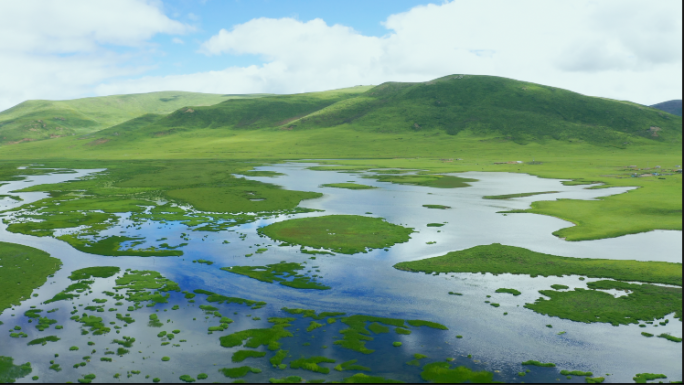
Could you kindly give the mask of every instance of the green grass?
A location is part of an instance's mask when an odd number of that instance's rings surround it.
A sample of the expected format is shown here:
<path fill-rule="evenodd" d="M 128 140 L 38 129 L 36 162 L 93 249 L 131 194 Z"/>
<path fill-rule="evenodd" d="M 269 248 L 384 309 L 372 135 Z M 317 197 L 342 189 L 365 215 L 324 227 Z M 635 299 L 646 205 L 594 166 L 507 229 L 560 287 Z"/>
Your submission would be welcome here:
<path fill-rule="evenodd" d="M 570 376 L 593 376 L 593 373 L 591 372 L 586 372 L 580 371 L 574 370 L 576 371 L 561 370 L 560 373 L 561 375 Z"/>
<path fill-rule="evenodd" d="M 536 252 L 522 248 L 496 244 L 478 246 L 468 249 L 449 253 L 442 256 L 415 261 L 399 263 L 393 266 L 400 270 L 417 272 L 434 273 L 444 273 L 461 272 L 503 274 L 505 273 L 549 276 L 580 275 L 595 278 L 609 278 L 620 280 L 682 285 L 682 268 L 680 263 L 656 262 L 645 262 L 625 260 L 614 260 L 560 257 Z"/>
<path fill-rule="evenodd" d="M 321 312 L 317 314 L 315 310 L 303 309 L 293 308 L 289 308 L 283 307 L 281 310 L 289 314 L 296 315 L 300 315 L 304 318 L 312 318 L 315 320 L 321 320 L 330 317 L 342 316 L 347 313 L 341 312 Z"/>
<path fill-rule="evenodd" d="M 605 378 L 603 377 L 586 377 L 585 379 L 586 383 L 601 383 L 605 381 Z"/>
<path fill-rule="evenodd" d="M 259 228 L 258 232 L 271 238 L 290 243 L 317 248 L 325 248 L 339 253 L 352 254 L 372 249 L 389 247 L 397 243 L 407 242 L 413 229 L 407 228 L 389 223 L 380 218 L 350 215 L 330 215 L 318 217 L 293 219 L 274 223 L 264 227 Z"/>
<path fill-rule="evenodd" d="M 266 356 L 266 352 L 262 352 L 250 350 L 239 350 L 235 352 L 234 352 L 231 358 L 232 363 L 233 362 L 241 362 L 248 358 L 258 358 Z"/>
<path fill-rule="evenodd" d="M 258 95 L 232 96 L 175 91 L 164 91 L 151 93 L 95 97 L 63 101 L 33 100 L 26 101 L 0 113 L 0 134 L 3 138 L 1 144 L 26 138 L 41 140 L 60 135 L 87 134 L 134 119 L 149 123 L 151 118 L 145 114 L 168 114 L 181 107 L 188 106 L 217 104 L 226 100 L 244 97 L 258 97 Z M 125 125 L 116 129 L 122 136 L 126 131 Z"/>
<path fill-rule="evenodd" d="M 668 377 L 663 374 L 644 373 L 640 373 L 635 375 L 636 376 L 632 378 L 635 382 L 636 383 L 647 383 L 648 381 L 652 381 L 658 379 L 664 379 Z"/>
<path fill-rule="evenodd" d="M 14 365 L 12 357 L 0 356 L 0 383 L 14 383 L 16 379 L 19 379 L 27 376 L 32 372 L 32 368 L 30 362 L 25 363 L 21 365 Z"/>
<path fill-rule="evenodd" d="M 365 343 L 374 339 L 371 334 L 366 328 L 366 323 L 371 322 L 397 327 L 405 327 L 404 320 L 388 318 L 360 315 L 353 315 L 353 316 L 342 318 L 341 321 L 349 327 L 340 331 L 343 338 L 334 342 L 335 345 L 362 353 L 367 354 L 373 353 L 374 350 L 366 348 Z"/>
<path fill-rule="evenodd" d="M 422 354 L 416 353 L 414 354 L 413 355 L 414 359 L 406 363 L 407 365 L 416 366 L 420 366 L 420 360 L 427 358 L 428 356 Z"/>
<path fill-rule="evenodd" d="M 257 329 L 248 329 L 220 337 L 220 346 L 229 348 L 239 346 L 243 346 L 254 349 L 264 345 L 270 350 L 278 350 L 280 346 L 279 340 L 283 338 L 292 337 L 293 333 L 285 329 L 291 327 L 290 323 L 295 319 L 291 318 L 269 318 L 268 321 L 274 325 L 269 328 Z"/>
<path fill-rule="evenodd" d="M 412 326 L 417 327 L 419 327 L 423 326 L 432 328 L 440 330 L 447 330 L 449 329 L 445 326 L 435 322 L 420 320 L 408 320 L 407 323 Z"/>
<path fill-rule="evenodd" d="M 117 278 L 115 282 L 117 286 L 114 287 L 115 290 L 127 289 L 126 296 L 127 300 L 133 302 L 138 306 L 140 302 L 167 303 L 169 296 L 168 292 L 173 291 L 180 292 L 180 287 L 174 282 L 165 278 L 158 272 L 147 270 L 133 270 L 131 271 L 126 271 L 123 276 Z M 163 293 L 167 293 L 165 296 Z"/>
<path fill-rule="evenodd" d="M 243 377 L 250 373 L 261 373 L 261 370 L 257 368 L 253 368 L 248 366 L 241 366 L 243 367 L 231 368 L 225 368 L 218 370 L 225 376 L 231 378 L 238 378 Z"/>
<path fill-rule="evenodd" d="M 676 317 L 682 319 L 682 289 L 646 284 L 641 285 L 605 280 L 587 283 L 589 290 L 577 288 L 572 291 L 541 290 L 540 293 L 551 298 L 547 300 L 542 298 L 531 304 L 526 304 L 525 307 L 539 313 L 580 322 L 591 323 L 595 322 L 610 323 L 616 326 L 619 325 L 636 324 L 640 321 L 650 321 L 661 318 L 674 312 Z M 630 291 L 629 295 L 617 297 L 595 289 L 609 290 L 613 289 Z"/>
<path fill-rule="evenodd" d="M 354 190 L 373 189 L 377 187 L 353 183 L 332 183 L 330 184 L 322 184 L 321 187 L 325 187 L 338 188 Z"/>
<path fill-rule="evenodd" d="M 681 343 L 682 342 L 682 338 L 671 336 L 670 334 L 664 333 L 657 336 L 660 338 L 663 338 L 673 342 Z M 681 309 L 679 313 L 680 321 L 681 319 Z"/>
<path fill-rule="evenodd" d="M 324 374 L 328 374 L 330 371 L 330 369 L 319 365 L 321 363 L 335 363 L 336 361 L 332 359 L 320 356 L 313 356 L 315 357 L 304 358 L 304 357 L 294 360 L 290 362 L 290 367 L 293 369 L 302 369 L 307 370 L 318 373 Z"/>
<path fill-rule="evenodd" d="M 229 297 L 221 295 L 208 291 L 200 289 L 197 289 L 193 291 L 196 294 L 200 294 L 207 295 L 207 301 L 212 303 L 225 304 L 229 304 L 233 303 L 242 304 L 250 307 L 255 310 L 264 307 L 266 304 L 266 302 L 250 300 L 236 297 Z M 187 299 L 187 293 L 186 296 Z"/>
<path fill-rule="evenodd" d="M 297 272 L 304 270 L 304 265 L 299 263 L 291 262 L 280 262 L 280 263 L 261 266 L 236 266 L 220 268 L 220 269 L 235 274 L 244 275 L 256 279 L 260 281 L 270 283 L 277 282 L 282 285 L 298 289 L 306 289 L 327 290 L 331 288 L 315 281 L 315 279 Z"/>
<path fill-rule="evenodd" d="M 395 347 L 400 347 L 404 344 L 401 342 L 396 341 L 391 344 Z"/>
<path fill-rule="evenodd" d="M 32 340 L 26 344 L 29 346 L 36 345 L 46 345 L 48 341 L 49 342 L 56 342 L 60 340 L 61 339 L 55 336 L 46 336 L 48 337 L 44 337 Z"/>
<path fill-rule="evenodd" d="M 282 364 L 283 360 L 288 357 L 287 356 L 289 352 L 290 351 L 282 350 L 278 350 L 274 356 L 269 359 L 269 362 L 274 366 L 272 367 L 277 367 Z"/>
<path fill-rule="evenodd" d="M 533 360 L 529 360 L 524 362 L 523 361 L 522 365 L 528 365 L 542 367 L 556 367 L 556 364 L 552 363 L 543 363 L 539 361 Z"/>
<path fill-rule="evenodd" d="M 551 287 L 556 290 L 562 290 L 569 289 L 569 286 L 560 284 L 552 284 Z"/>
<path fill-rule="evenodd" d="M 494 373 L 486 371 L 482 371 L 476 372 L 464 366 L 460 366 L 452 368 L 450 363 L 444 362 L 436 362 L 425 365 L 422 369 L 421 376 L 422 380 L 438 383 L 462 383 L 466 382 L 475 383 L 492 383 Z"/>
<path fill-rule="evenodd" d="M 426 208 L 433 209 L 442 209 L 442 210 L 452 208 L 449 206 L 443 205 L 429 204 L 425 204 L 421 206 Z"/>
<path fill-rule="evenodd" d="M 304 381 L 301 377 L 297 376 L 289 376 L 281 379 L 271 378 L 269 380 L 270 383 L 301 383 Z"/>
<path fill-rule="evenodd" d="M 108 278 L 116 274 L 120 271 L 120 267 L 97 266 L 93 267 L 85 268 L 73 271 L 68 278 L 73 281 L 82 280 L 92 278 Z"/>
<path fill-rule="evenodd" d="M 20 305 L 21 301 L 29 298 L 34 289 L 41 287 L 46 281 L 48 277 L 60 269 L 62 264 L 60 260 L 52 257 L 47 253 L 31 247 L 4 242 L 0 242 L 0 284 L 0 314 L 6 309 L 16 305 Z"/>
<path fill-rule="evenodd" d="M 560 191 L 547 191 L 545 192 L 537 192 L 527 193 L 509 194 L 505 195 L 489 196 L 483 196 L 484 199 L 495 199 L 502 200 L 520 197 L 525 197 L 544 194 L 558 193 Z"/>
<path fill-rule="evenodd" d="M 357 373 L 350 377 L 347 377 L 341 380 L 342 383 L 359 383 L 363 384 L 368 383 L 404 383 L 403 381 L 388 379 L 383 377 L 377 376 L 371 376 L 361 373 Z"/>
<path fill-rule="evenodd" d="M 500 288 L 495 291 L 497 293 L 507 293 L 511 294 L 515 296 L 519 296 L 521 293 L 521 292 L 515 289 L 504 288 Z"/>

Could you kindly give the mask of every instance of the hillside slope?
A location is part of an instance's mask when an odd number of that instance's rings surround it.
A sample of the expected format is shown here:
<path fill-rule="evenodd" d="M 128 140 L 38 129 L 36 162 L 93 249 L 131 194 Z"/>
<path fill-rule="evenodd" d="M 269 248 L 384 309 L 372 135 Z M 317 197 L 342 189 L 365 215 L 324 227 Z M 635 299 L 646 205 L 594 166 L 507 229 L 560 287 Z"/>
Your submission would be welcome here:
<path fill-rule="evenodd" d="M 652 105 L 651 107 L 670 113 L 674 115 L 682 116 L 682 100 L 681 99 L 677 100 L 672 100 Z"/>
<path fill-rule="evenodd" d="M 167 114 L 185 106 L 203 106 L 216 104 L 230 99 L 259 97 L 263 95 L 226 95 L 171 91 L 87 98 L 63 101 L 35 100 L 26 101 L 0 113 L 0 143 L 25 142 L 94 132 L 126 121 L 148 113 L 159 114 Z"/>

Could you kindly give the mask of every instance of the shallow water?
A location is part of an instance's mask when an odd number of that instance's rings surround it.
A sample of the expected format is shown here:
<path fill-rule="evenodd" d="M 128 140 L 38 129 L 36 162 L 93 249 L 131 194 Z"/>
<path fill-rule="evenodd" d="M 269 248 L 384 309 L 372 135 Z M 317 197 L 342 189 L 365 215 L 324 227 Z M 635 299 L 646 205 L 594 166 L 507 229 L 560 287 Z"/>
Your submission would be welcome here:
<path fill-rule="evenodd" d="M 636 373 L 665 373 L 669 380 L 681 380 L 681 345 L 659 338 L 642 338 L 641 331 L 657 334 L 665 332 L 681 337 L 681 323 L 670 315 L 668 326 L 613 326 L 606 324 L 585 324 L 544 316 L 522 307 L 541 296 L 537 291 L 556 283 L 582 288 L 595 279 L 579 280 L 577 276 L 537 278 L 522 275 L 442 274 L 438 276 L 404 272 L 391 268 L 395 263 L 441 255 L 447 252 L 496 242 L 561 256 L 682 262 L 682 234 L 678 231 L 657 231 L 596 241 L 568 242 L 551 235 L 555 230 L 573 225 L 560 219 L 532 214 L 501 214 L 497 211 L 527 208 L 532 201 L 562 198 L 589 199 L 626 192 L 628 188 L 587 189 L 583 186 L 563 186 L 560 180 L 544 179 L 522 174 L 468 172 L 454 175 L 479 179 L 468 188 L 446 189 L 391 184 L 363 178 L 363 174 L 306 170 L 311 164 L 296 163 L 257 168 L 287 174 L 276 178 L 247 177 L 292 189 L 325 193 L 321 199 L 303 201 L 301 206 L 325 211 L 262 219 L 221 232 L 190 231 L 183 224 L 147 222 L 138 230 L 124 228 L 131 223 L 124 214 L 119 225 L 101 235 L 143 235 L 148 241 L 140 247 L 159 244 L 154 240 L 166 237 L 170 246 L 182 243 L 181 233 L 190 233 L 189 245 L 182 248 L 185 256 L 177 258 L 104 257 L 83 253 L 58 240 L 10 233 L 0 223 L 0 240 L 37 247 L 62 260 L 64 265 L 33 298 L 0 315 L 0 333 L 20 324 L 29 337 L 25 339 L 1 338 L 0 355 L 13 355 L 16 364 L 31 361 L 35 372 L 44 381 L 75 381 L 81 374 L 96 373 L 98 381 L 110 381 L 114 373 L 122 373 L 122 380 L 142 381 L 145 374 L 176 382 L 180 374 L 208 373 L 208 381 L 225 380 L 216 368 L 247 365 L 261 368 L 263 373 L 244 377 L 250 382 L 295 375 L 308 379 L 338 380 L 355 372 L 316 374 L 302 370 L 273 370 L 266 358 L 231 364 L 229 355 L 240 348 L 220 348 L 218 336 L 249 328 L 268 327 L 267 316 L 288 316 L 278 309 L 286 307 L 435 321 L 448 326 L 448 332 L 423 328 L 410 335 L 382 334 L 367 344 L 377 352 L 365 355 L 335 346 L 333 340 L 344 325 L 338 322 L 309 333 L 304 331 L 310 320 L 298 317 L 292 329 L 301 328 L 294 338 L 280 340 L 293 357 L 324 355 L 340 362 L 356 358 L 374 374 L 407 381 L 419 381 L 420 368 L 406 365 L 414 352 L 429 355 L 423 364 L 455 357 L 455 364 L 495 372 L 495 381 L 536 382 L 583 382 L 582 376 L 568 380 L 557 373 L 561 369 L 591 371 L 611 382 L 629 382 Z M 191 305 L 178 293 L 172 293 L 170 303 L 130 312 L 137 322 L 123 328 L 120 335 L 80 336 L 79 324 L 68 319 L 73 305 L 90 304 L 91 298 L 108 298 L 99 292 L 112 289 L 114 278 L 96 280 L 92 293 L 72 302 L 63 301 L 41 306 L 40 301 L 49 298 L 71 283 L 66 277 L 75 269 L 100 265 L 159 271 L 188 291 L 199 288 L 226 295 L 268 302 L 265 308 L 255 311 L 241 305 L 214 305 L 235 321 L 225 332 L 206 335 L 207 325 L 218 325 L 217 319 L 206 320 L 197 306 L 205 302 L 200 294 Z M 299 247 L 277 247 L 278 242 L 257 236 L 256 229 L 282 219 L 335 214 L 371 215 L 418 230 L 407 243 L 356 255 L 315 256 L 299 253 Z M 333 288 L 325 291 L 298 290 L 220 271 L 221 266 L 275 264 L 284 260 L 319 266 L 320 282 Z M 148 315 L 158 308 L 160 319 L 172 318 L 173 325 L 160 330 L 182 329 L 177 339 L 188 338 L 181 347 L 159 346 L 158 329 L 147 327 Z M 65 327 L 38 332 L 22 314 L 33 304 L 45 310 L 60 308 L 49 316 Z M 137 338 L 132 352 L 109 363 L 97 361 L 112 340 L 125 335 Z M 0 186 L 0 195 L 34 184 L 57 183 L 87 174 L 81 169 L 78 174 L 37 176 Z M 43 193 L 12 193 L 25 201 L 0 200 L 0 209 L 15 207 L 47 196 Z M 484 200 L 482 196 L 555 190 L 560 193 L 502 200 Z M 318 186 L 349 181 L 379 187 L 371 190 L 350 190 Z M 84 340 L 96 341 L 94 360 L 81 369 L 70 367 L 91 351 Z M 25 346 L 28 340 L 54 334 L 63 339 L 45 346 Z M 556 368 L 521 367 L 520 362 L 528 360 L 557 363 Z M 46 368 L 56 352 L 63 369 L 59 374 Z M 502 286 L 522 291 L 520 296 L 493 293 Z M 423 204 L 451 205 L 447 210 L 426 209 Z M 266 253 L 243 257 L 266 245 L 272 245 Z M 191 263 L 198 258 L 214 261 L 214 266 Z M 96 313 L 108 322 L 116 312 Z M 426 224 L 448 222 L 442 228 L 426 228 Z M 142 370 L 142 374 L 126 378 L 127 370 Z M 391 341 L 403 341 L 402 348 L 391 347 Z M 516 375 L 526 368 L 532 371 L 523 378 Z M 79 345 L 79 352 L 67 352 L 71 345 Z M 159 361 L 163 355 L 173 358 L 168 363 Z M 448 291 L 461 292 L 463 296 L 448 295 Z M 485 300 L 501 304 L 496 309 Z M 262 318 L 255 322 L 247 314 Z M 177 303 L 182 310 L 170 310 Z M 311 339 L 311 346 L 300 345 Z"/>

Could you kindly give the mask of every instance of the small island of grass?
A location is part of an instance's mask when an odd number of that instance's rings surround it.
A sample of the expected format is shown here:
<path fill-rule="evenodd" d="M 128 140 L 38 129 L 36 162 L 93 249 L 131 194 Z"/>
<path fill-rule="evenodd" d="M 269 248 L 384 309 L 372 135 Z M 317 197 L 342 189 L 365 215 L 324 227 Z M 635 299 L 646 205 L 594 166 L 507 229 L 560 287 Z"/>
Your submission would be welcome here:
<path fill-rule="evenodd" d="M 376 187 L 361 184 L 353 183 L 332 183 L 328 184 L 324 184 L 320 186 L 323 187 L 340 188 L 347 189 L 356 190 L 371 189 L 375 189 Z"/>
<path fill-rule="evenodd" d="M 451 208 L 450 206 L 433 204 L 425 204 L 421 206 L 426 208 L 433 209 L 442 209 L 442 210 Z"/>
<path fill-rule="evenodd" d="M 330 287 L 317 282 L 312 278 L 299 273 L 305 267 L 301 264 L 297 263 L 280 262 L 280 263 L 262 266 L 234 266 L 221 268 L 221 270 L 236 274 L 247 276 L 261 281 L 270 283 L 277 282 L 282 285 L 298 289 L 305 289 L 328 290 Z"/>
<path fill-rule="evenodd" d="M 339 253 L 352 254 L 366 251 L 368 249 L 386 248 L 398 243 L 408 242 L 413 229 L 391 224 L 380 218 L 351 215 L 330 215 L 328 216 L 293 219 L 279 222 L 260 228 L 258 232 L 273 239 L 315 248 L 325 248 Z"/>
<path fill-rule="evenodd" d="M 546 194 L 559 193 L 559 191 L 548 191 L 544 192 L 537 192 L 525 193 L 511 194 L 505 195 L 487 196 L 483 196 L 483 199 L 493 199 L 502 200 L 521 197 L 526 197 L 530 196 Z"/>

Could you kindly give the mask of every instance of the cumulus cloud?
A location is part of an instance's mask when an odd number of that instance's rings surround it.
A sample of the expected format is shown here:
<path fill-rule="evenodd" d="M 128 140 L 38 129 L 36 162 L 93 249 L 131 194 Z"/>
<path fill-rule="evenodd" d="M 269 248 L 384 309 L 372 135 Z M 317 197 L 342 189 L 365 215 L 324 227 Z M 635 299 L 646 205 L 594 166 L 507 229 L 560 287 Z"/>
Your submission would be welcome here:
<path fill-rule="evenodd" d="M 541 0 L 504 1 L 456 0 L 451 2 L 416 7 L 406 12 L 389 16 L 383 23 L 389 33 L 381 37 L 365 36 L 345 25 L 330 25 L 320 19 L 309 20 L 258 18 L 220 31 L 202 44 L 198 52 L 207 55 L 259 55 L 266 63 L 258 66 L 234 67 L 201 73 L 147 78 L 104 84 L 97 88 L 98 93 L 142 92 L 163 89 L 185 89 L 195 91 L 231 93 L 269 92 L 284 93 L 321 90 L 363 84 L 377 84 L 387 81 L 423 81 L 450 74 L 461 73 L 503 76 L 566 88 L 587 94 L 651 103 L 681 95 L 681 1 L 604 0 L 597 2 L 589 0 L 573 2 Z"/>
<path fill-rule="evenodd" d="M 302 21 L 292 18 L 258 18 L 223 29 L 198 46 L 197 57 L 222 56 L 229 62 L 231 57 L 256 54 L 262 64 L 223 67 L 210 71 L 163 76 L 131 76 L 118 64 L 114 72 L 127 77 L 114 79 L 94 75 L 82 83 L 85 89 L 89 83 L 93 93 L 99 95 L 170 90 L 222 93 L 290 93 L 325 90 L 363 84 L 379 84 L 386 81 L 424 81 L 451 74 L 473 74 L 502 76 L 565 88 L 586 94 L 634 101 L 649 104 L 681 97 L 682 69 L 682 2 L 677 0 L 580 0 L 571 2 L 556 0 L 456 0 L 448 2 L 415 7 L 405 12 L 388 16 L 381 24 L 388 30 L 384 36 L 367 36 L 346 25 L 332 25 L 320 19 Z M 147 38 L 155 33 L 184 33 L 190 28 L 165 17 L 154 4 L 142 1 L 126 0 L 138 7 L 146 7 L 154 22 L 140 22 L 138 33 L 116 35 L 113 28 L 105 28 L 84 38 L 72 38 L 68 35 L 57 45 L 78 46 L 85 51 L 100 44 L 144 45 Z"/>
<path fill-rule="evenodd" d="M 150 67 L 133 66 L 129 64 L 132 54 L 115 53 L 107 46 L 121 46 L 141 50 L 145 49 L 151 37 L 158 33 L 179 34 L 190 32 L 191 27 L 170 19 L 162 13 L 159 2 L 141 0 L 44 0 L 4 2 L 0 14 L 0 63 L 0 111 L 27 99 L 64 99 L 93 94 L 93 85 L 118 76 L 130 76 L 139 75 Z"/>

